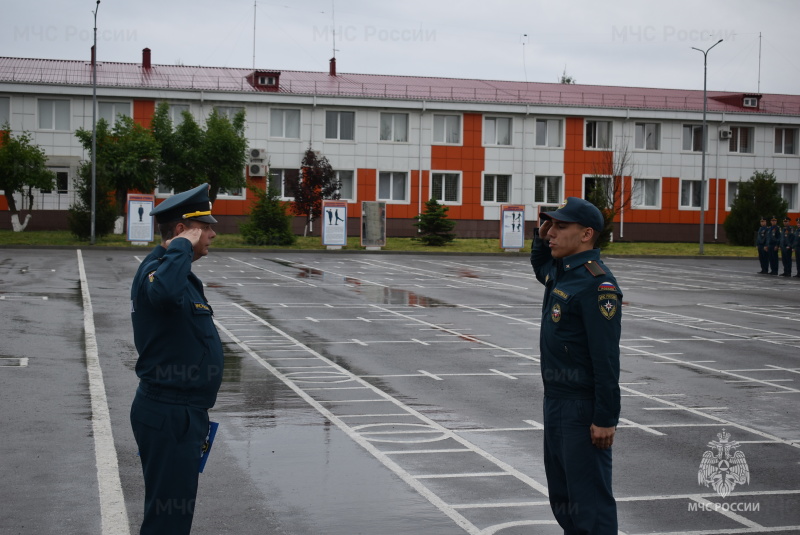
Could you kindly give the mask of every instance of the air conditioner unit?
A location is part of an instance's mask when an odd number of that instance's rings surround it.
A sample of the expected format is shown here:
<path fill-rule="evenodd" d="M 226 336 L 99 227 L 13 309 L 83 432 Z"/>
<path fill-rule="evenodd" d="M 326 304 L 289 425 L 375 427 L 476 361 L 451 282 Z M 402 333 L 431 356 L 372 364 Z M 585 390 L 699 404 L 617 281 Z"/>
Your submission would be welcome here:
<path fill-rule="evenodd" d="M 719 134 L 720 139 L 724 140 L 729 139 L 733 136 L 731 130 L 721 130 L 720 129 Z"/>
<path fill-rule="evenodd" d="M 252 177 L 264 177 L 268 175 L 268 166 L 264 164 L 255 163 L 251 163 L 248 167 L 249 167 L 249 175 Z"/>
<path fill-rule="evenodd" d="M 250 161 L 262 161 L 266 158 L 267 154 L 266 153 L 266 149 L 252 148 L 254 149 L 250 149 Z"/>

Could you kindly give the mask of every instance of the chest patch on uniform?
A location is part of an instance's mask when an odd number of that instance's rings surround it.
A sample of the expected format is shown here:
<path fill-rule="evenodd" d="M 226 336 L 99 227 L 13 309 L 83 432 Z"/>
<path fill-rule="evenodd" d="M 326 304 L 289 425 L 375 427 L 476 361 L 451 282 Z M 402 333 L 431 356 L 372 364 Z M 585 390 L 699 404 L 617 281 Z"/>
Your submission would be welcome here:
<path fill-rule="evenodd" d="M 610 282 L 602 282 L 598 287 L 598 291 L 603 292 L 613 292 L 617 291 L 617 289 L 615 285 Z"/>
<path fill-rule="evenodd" d="M 156 272 L 155 270 L 148 274 L 148 279 L 150 283 L 153 283 L 155 278 L 154 276 Z"/>
<path fill-rule="evenodd" d="M 552 321 L 556 323 L 559 322 L 562 316 L 561 308 L 560 304 L 556 303 L 557 304 L 554 304 L 551 310 L 551 317 Z"/>
<path fill-rule="evenodd" d="M 207 305 L 203 303 L 195 302 L 197 303 L 193 303 L 195 310 L 210 311 L 210 307 Z"/>
<path fill-rule="evenodd" d="M 617 294 L 611 293 L 605 293 L 598 296 L 599 309 L 601 313 L 606 319 L 611 320 L 616 314 L 618 309 L 619 303 Z"/>
<path fill-rule="evenodd" d="M 569 300 L 570 295 L 558 288 L 552 289 L 552 293 L 557 296 L 564 300 Z"/>

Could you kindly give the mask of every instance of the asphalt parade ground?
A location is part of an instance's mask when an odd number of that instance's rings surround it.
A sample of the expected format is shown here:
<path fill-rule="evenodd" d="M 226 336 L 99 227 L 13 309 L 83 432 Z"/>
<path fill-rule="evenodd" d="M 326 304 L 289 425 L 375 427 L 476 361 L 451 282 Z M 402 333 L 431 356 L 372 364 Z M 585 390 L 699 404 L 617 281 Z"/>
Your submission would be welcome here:
<path fill-rule="evenodd" d="M 425 255 L 219 251 L 214 250 L 192 268 L 205 284 L 226 353 L 224 382 L 211 418 L 221 424 L 199 487 L 193 534 L 500 535 L 561 533 L 549 509 L 542 456 L 542 397 L 538 344 L 542 290 L 525 255 Z M 622 534 L 669 534 L 800 533 L 800 279 L 759 275 L 756 259 L 674 258 L 606 258 L 624 293 L 621 352 L 622 417 L 614 445 L 614 485 Z M 0 249 L 0 534 L 137 534 L 143 503 L 143 480 L 129 421 L 130 406 L 137 384 L 130 318 L 129 283 L 147 249 L 126 250 Z M 712 473 L 721 482 L 747 465 L 746 476 L 724 489 L 700 482 L 701 463 L 709 450 L 732 468 Z"/>

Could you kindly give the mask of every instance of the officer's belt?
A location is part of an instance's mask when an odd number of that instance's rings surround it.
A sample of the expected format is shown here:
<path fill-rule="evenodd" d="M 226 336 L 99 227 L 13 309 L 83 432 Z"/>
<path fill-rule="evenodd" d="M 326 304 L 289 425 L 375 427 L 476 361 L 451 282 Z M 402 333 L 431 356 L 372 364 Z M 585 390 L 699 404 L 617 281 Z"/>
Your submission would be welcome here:
<path fill-rule="evenodd" d="M 184 391 L 162 387 L 157 385 L 151 385 L 140 381 L 136 392 L 151 400 L 174 404 L 189 404 L 195 397 L 192 393 L 188 393 Z"/>

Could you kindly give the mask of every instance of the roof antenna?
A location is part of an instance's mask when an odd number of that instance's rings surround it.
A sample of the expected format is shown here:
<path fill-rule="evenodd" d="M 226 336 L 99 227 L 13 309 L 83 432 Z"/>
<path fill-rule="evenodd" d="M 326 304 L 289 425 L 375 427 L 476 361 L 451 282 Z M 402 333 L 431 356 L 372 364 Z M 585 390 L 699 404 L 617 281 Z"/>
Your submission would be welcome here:
<path fill-rule="evenodd" d="M 332 14 L 333 34 L 332 32 L 333 38 L 333 57 L 335 60 L 335 53 L 337 50 L 335 47 L 335 36 L 336 32 L 335 21 L 335 0 L 332 0 Z"/>
<path fill-rule="evenodd" d="M 527 73 L 527 69 L 525 55 L 525 45 L 528 40 L 528 38 L 527 34 L 523 34 L 521 39 L 522 45 L 523 65 L 525 80 L 526 84 L 528 82 Z"/>
<path fill-rule="evenodd" d="M 761 32 L 759 32 L 759 51 L 758 72 L 758 91 L 757 91 L 760 95 L 760 87 L 761 65 L 761 45 L 762 39 Z"/>
<path fill-rule="evenodd" d="M 253 33 L 253 70 L 255 70 L 256 47 L 256 8 L 257 2 L 254 0 Z"/>

